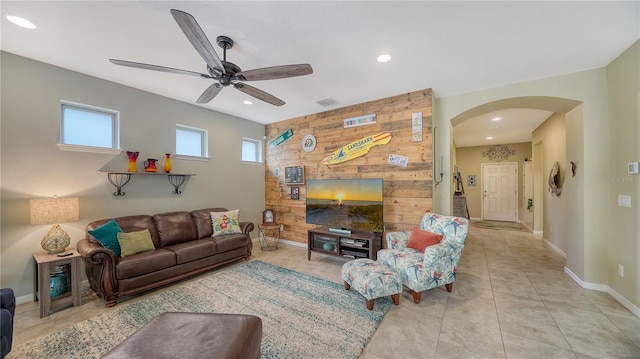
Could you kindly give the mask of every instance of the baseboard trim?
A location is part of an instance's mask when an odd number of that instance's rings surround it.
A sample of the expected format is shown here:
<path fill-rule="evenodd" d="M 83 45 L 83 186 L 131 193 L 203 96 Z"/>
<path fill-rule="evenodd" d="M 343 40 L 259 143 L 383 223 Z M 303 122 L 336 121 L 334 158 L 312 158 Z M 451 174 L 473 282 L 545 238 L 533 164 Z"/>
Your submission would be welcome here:
<path fill-rule="evenodd" d="M 541 236 L 543 235 L 543 231 L 535 230 L 533 230 L 533 234 L 536 235 Z"/>
<path fill-rule="evenodd" d="M 567 257 L 566 253 L 564 252 L 558 247 L 554 244 L 548 240 L 544 238 L 542 238 L 545 243 L 550 247 L 564 258 L 566 259 Z M 565 268 L 566 270 L 566 267 Z"/>
<path fill-rule="evenodd" d="M 17 297 L 16 298 L 16 305 L 18 305 L 28 303 L 34 301 L 34 295 L 35 294 L 31 293 L 23 296 Z M 88 280 L 87 281 L 86 279 L 81 281 L 81 288 L 84 288 L 89 287 Z"/>
<path fill-rule="evenodd" d="M 470 220 L 477 221 L 482 221 L 482 218 L 475 217 L 471 217 Z"/>
<path fill-rule="evenodd" d="M 610 287 L 607 286 L 607 293 L 608 293 L 613 297 L 621 304 L 629 310 L 635 315 L 640 318 L 640 307 L 636 306 L 631 302 L 623 296 L 614 290 Z"/>
<path fill-rule="evenodd" d="M 303 243 L 289 240 L 283 239 L 281 239 L 280 242 L 290 245 L 304 248 L 308 248 L 308 247 L 307 243 Z"/>
<path fill-rule="evenodd" d="M 33 301 L 33 293 L 25 295 L 24 296 L 16 297 L 16 305 L 18 305 L 28 303 Z"/>
<path fill-rule="evenodd" d="M 564 268 L 564 272 L 568 275 L 581 287 L 585 289 L 593 290 L 608 293 L 622 305 L 638 317 L 640 317 L 640 307 L 635 305 L 623 296 L 617 292 L 607 285 L 587 282 L 585 282 L 581 279 L 566 266 Z"/>

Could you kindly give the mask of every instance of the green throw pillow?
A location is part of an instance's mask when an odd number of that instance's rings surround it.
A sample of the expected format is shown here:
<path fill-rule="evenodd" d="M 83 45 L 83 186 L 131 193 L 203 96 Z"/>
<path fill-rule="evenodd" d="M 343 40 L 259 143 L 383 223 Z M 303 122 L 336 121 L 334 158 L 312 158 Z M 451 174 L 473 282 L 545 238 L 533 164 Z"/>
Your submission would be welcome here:
<path fill-rule="evenodd" d="M 149 230 L 145 228 L 145 230 L 136 232 L 122 233 L 122 232 L 117 234 L 117 238 L 119 243 L 122 250 L 121 256 L 124 257 L 132 255 L 138 253 L 153 250 L 155 249 Z"/>
<path fill-rule="evenodd" d="M 112 250 L 116 256 L 121 256 L 121 250 L 117 235 L 119 232 L 123 232 L 121 228 L 115 220 L 116 219 L 112 219 L 101 226 L 89 231 L 88 232 L 106 248 Z"/>
<path fill-rule="evenodd" d="M 232 210 L 234 211 L 220 212 L 211 212 L 211 217 L 213 229 L 212 237 L 229 234 L 233 234 L 242 233 L 239 223 L 239 210 Z"/>

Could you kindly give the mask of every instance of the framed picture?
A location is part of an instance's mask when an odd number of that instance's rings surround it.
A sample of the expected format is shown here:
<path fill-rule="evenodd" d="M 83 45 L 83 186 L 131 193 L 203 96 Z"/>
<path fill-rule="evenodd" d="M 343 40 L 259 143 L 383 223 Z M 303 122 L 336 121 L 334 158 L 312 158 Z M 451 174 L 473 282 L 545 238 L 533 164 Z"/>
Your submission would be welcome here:
<path fill-rule="evenodd" d="M 299 187 L 295 186 L 294 185 L 291 189 L 290 198 L 293 200 L 299 200 Z"/>
<path fill-rule="evenodd" d="M 304 173 L 304 166 L 294 166 L 292 167 L 285 167 L 285 184 L 288 185 L 305 184 Z"/>

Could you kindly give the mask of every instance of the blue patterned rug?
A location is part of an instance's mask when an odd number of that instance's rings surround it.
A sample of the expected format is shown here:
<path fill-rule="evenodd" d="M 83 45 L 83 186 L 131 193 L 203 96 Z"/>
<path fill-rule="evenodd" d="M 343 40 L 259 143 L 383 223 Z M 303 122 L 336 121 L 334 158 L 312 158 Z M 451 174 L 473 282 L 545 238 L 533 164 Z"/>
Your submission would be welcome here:
<path fill-rule="evenodd" d="M 357 358 L 368 342 L 391 305 L 390 297 L 377 299 L 373 311 L 368 311 L 363 297 L 354 291 L 345 291 L 342 285 L 320 278 L 255 260 L 238 264 L 229 268 L 216 271 L 205 277 L 175 286 L 134 302 L 119 304 L 114 310 L 76 324 L 51 335 L 39 338 L 14 349 L 7 358 L 99 358 L 159 314 L 170 311 L 251 314 L 260 317 L 263 322 L 262 358 Z"/>

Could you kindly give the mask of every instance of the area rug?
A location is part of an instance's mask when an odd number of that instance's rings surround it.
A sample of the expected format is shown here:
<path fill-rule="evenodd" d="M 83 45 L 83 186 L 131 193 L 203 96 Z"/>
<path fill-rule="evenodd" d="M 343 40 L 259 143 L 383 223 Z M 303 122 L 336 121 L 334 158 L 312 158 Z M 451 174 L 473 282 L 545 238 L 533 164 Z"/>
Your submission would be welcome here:
<path fill-rule="evenodd" d="M 263 320 L 262 358 L 356 358 L 364 348 L 392 304 L 389 298 L 377 299 L 373 311 L 367 311 L 364 298 L 354 291 L 345 291 L 342 285 L 327 280 L 256 260 L 242 263 L 201 278 L 175 286 L 134 302 L 120 304 L 113 310 L 64 329 L 57 333 L 36 339 L 14 349 L 10 354 L 9 358 L 99 358 L 159 314 L 170 311 L 249 314 L 258 316 Z"/>
<path fill-rule="evenodd" d="M 522 230 L 525 228 L 519 223 L 512 222 L 496 221 L 471 221 L 471 225 L 475 227 L 488 229 L 507 230 Z"/>

